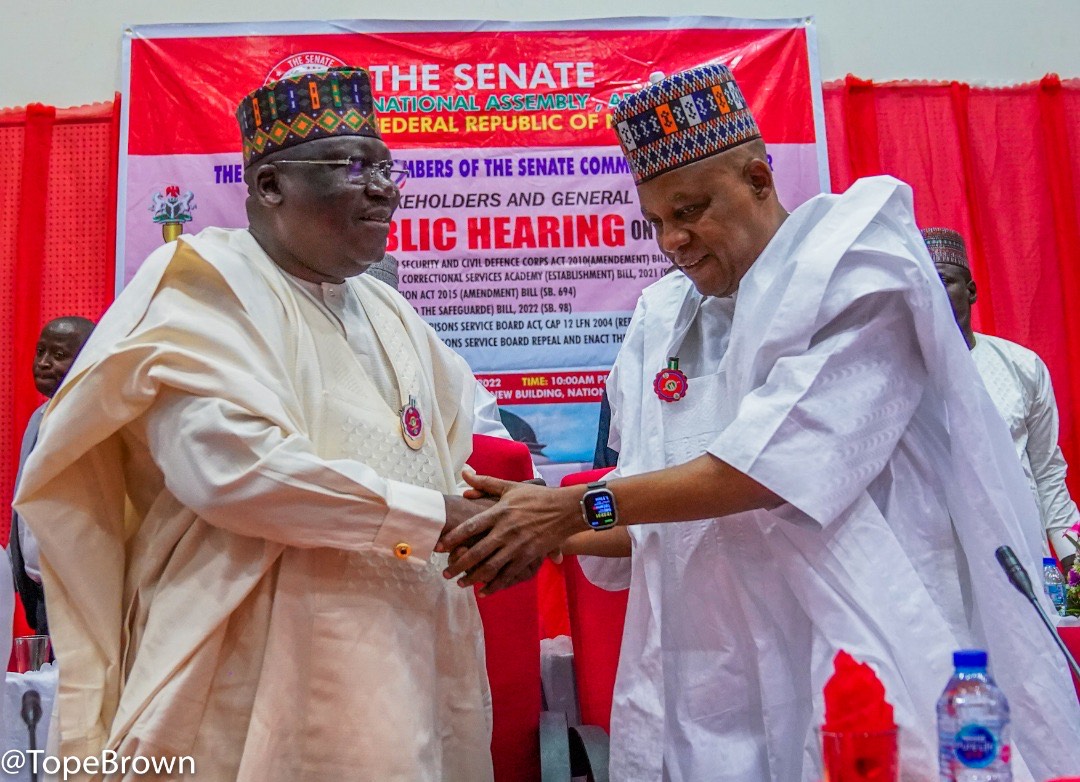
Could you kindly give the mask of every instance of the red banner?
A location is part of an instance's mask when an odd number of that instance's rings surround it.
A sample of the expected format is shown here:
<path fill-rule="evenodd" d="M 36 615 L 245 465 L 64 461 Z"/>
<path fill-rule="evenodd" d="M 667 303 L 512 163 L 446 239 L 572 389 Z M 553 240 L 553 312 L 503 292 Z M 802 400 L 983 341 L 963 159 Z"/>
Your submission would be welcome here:
<path fill-rule="evenodd" d="M 607 19 L 544 23 L 374 21 L 152 26 L 132 28 L 126 40 L 126 106 L 118 280 L 129 280 L 150 252 L 177 233 L 246 225 L 241 140 L 234 112 L 242 97 L 268 81 L 335 66 L 360 66 L 370 73 L 379 125 L 397 167 L 408 171 L 386 248 L 399 262 L 399 290 L 449 347 L 460 353 L 500 400 L 504 420 L 533 435 L 534 456 L 563 464 L 591 460 L 603 380 L 617 353 L 639 292 L 670 267 L 641 213 L 634 183 L 610 125 L 611 109 L 658 71 L 670 74 L 710 62 L 729 65 L 761 128 L 782 203 L 792 209 L 822 190 L 828 181 L 812 26 L 809 21 L 696 18 Z"/>
<path fill-rule="evenodd" d="M 239 134 L 233 113 L 241 99 L 256 86 L 303 67 L 365 66 L 371 75 L 381 127 L 388 144 L 429 147 L 606 146 L 612 143 L 608 108 L 624 94 L 639 89 L 646 64 L 627 62 L 627 52 L 648 52 L 648 69 L 674 72 L 693 64 L 722 61 L 735 64 L 740 84 L 765 138 L 775 143 L 813 143 L 816 137 L 810 93 L 811 79 L 805 26 L 774 29 L 646 29 L 630 30 L 582 30 L 394 32 L 335 34 L 154 38 L 136 38 L 131 41 L 129 155 L 221 153 L 238 150 Z"/>

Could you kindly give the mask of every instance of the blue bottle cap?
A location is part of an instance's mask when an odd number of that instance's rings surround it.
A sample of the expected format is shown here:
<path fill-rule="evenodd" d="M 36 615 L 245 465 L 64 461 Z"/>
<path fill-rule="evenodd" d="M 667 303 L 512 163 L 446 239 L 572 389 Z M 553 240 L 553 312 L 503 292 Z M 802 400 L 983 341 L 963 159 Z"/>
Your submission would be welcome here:
<path fill-rule="evenodd" d="M 956 650 L 953 655 L 954 668 L 977 669 L 986 669 L 988 657 L 986 651 L 975 649 Z"/>
<path fill-rule="evenodd" d="M 1042 561 L 1043 566 L 1052 566 L 1056 567 L 1058 562 L 1052 557 L 1044 557 Z"/>

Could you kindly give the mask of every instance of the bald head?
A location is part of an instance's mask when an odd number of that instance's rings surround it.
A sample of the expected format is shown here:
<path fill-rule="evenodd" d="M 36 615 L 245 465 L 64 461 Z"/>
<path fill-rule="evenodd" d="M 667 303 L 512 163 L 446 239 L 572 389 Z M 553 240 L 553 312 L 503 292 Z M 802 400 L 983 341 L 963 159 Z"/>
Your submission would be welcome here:
<path fill-rule="evenodd" d="M 37 390 L 44 395 L 51 398 L 59 387 L 79 352 L 89 337 L 94 327 L 94 323 L 86 318 L 75 316 L 65 316 L 49 321 L 42 329 L 36 348 L 33 370 Z"/>
<path fill-rule="evenodd" d="M 94 322 L 86 318 L 79 316 L 63 316 L 54 319 L 46 323 L 42 330 L 43 335 L 46 331 L 53 333 L 68 333 L 79 335 L 80 339 L 80 346 L 89 336 L 95 326 Z"/>

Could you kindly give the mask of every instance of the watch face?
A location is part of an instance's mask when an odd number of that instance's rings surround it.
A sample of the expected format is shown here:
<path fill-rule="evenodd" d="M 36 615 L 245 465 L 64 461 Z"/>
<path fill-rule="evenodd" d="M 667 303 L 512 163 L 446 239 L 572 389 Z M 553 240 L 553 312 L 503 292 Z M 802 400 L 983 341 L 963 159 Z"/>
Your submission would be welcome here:
<path fill-rule="evenodd" d="M 616 518 L 613 495 L 608 489 L 597 489 L 587 493 L 583 499 L 583 503 L 588 523 L 595 528 L 601 528 L 614 525 Z"/>

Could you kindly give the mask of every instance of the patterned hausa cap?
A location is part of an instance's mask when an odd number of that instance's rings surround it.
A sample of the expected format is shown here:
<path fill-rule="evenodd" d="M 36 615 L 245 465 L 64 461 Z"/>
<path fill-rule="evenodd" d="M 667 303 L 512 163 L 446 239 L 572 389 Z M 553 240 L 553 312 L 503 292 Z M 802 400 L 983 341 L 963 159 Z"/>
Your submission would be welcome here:
<path fill-rule="evenodd" d="M 965 241 L 957 231 L 947 228 L 935 227 L 924 229 L 921 232 L 925 243 L 935 264 L 951 264 L 959 266 L 970 271 Z"/>
<path fill-rule="evenodd" d="M 613 111 L 613 123 L 636 183 L 640 184 L 661 174 L 761 137 L 759 129 L 729 68 L 719 64 L 710 64 L 690 69 L 665 78 L 662 73 L 651 74 L 649 85 L 620 102 Z"/>
<path fill-rule="evenodd" d="M 332 68 L 325 71 L 302 74 L 267 84 L 253 91 L 240 102 L 236 114 L 241 129 L 245 167 L 249 166 L 270 154 L 305 142 L 327 137 L 355 135 L 380 138 L 375 114 L 369 75 L 366 70 L 358 68 Z"/>

